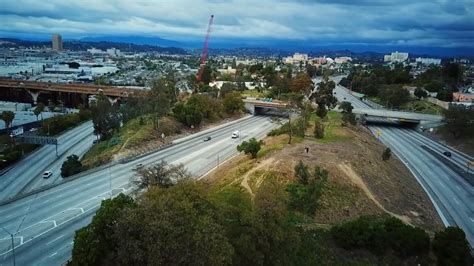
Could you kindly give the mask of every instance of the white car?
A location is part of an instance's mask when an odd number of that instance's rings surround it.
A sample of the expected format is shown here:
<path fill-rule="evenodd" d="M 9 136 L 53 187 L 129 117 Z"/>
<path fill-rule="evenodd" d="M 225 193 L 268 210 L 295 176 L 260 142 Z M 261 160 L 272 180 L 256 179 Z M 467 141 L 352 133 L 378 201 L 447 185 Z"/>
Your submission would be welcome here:
<path fill-rule="evenodd" d="M 42 174 L 43 179 L 44 178 L 48 178 L 51 177 L 52 173 L 52 171 L 48 171 L 50 170 L 46 171 Z"/>
<path fill-rule="evenodd" d="M 234 139 L 239 137 L 239 131 L 235 131 L 231 134 L 233 135 L 230 137 Z"/>

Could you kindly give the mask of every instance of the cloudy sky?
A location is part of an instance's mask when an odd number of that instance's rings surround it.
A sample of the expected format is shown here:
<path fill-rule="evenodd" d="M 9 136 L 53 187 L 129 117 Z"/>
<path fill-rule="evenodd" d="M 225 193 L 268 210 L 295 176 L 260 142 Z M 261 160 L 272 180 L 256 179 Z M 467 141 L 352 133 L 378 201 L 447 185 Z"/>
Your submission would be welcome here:
<path fill-rule="evenodd" d="M 459 47 L 474 47 L 474 0 L 301 0 L 287 1 L 265 0 L 239 0 L 235 1 L 213 0 L 204 1 L 194 0 L 170 0 L 166 1 L 154 0 L 0 0 L 0 36 L 48 36 L 52 33 L 61 33 L 66 39 L 102 35 L 128 35 L 153 36 L 176 40 L 202 39 L 211 13 L 215 18 L 212 36 L 213 40 L 251 40 L 255 42 L 272 40 L 329 44 L 413 46 L 454 48 Z"/>

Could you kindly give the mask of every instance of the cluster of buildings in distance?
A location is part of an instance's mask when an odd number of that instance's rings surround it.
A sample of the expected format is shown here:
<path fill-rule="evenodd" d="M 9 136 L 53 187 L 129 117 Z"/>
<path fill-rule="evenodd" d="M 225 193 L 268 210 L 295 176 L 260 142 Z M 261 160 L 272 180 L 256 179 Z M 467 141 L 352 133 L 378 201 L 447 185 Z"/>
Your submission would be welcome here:
<path fill-rule="evenodd" d="M 304 65 L 308 64 L 315 65 L 315 66 L 328 64 L 329 65 L 334 63 L 337 64 L 341 64 L 350 62 L 353 59 L 350 57 L 336 57 L 333 59 L 329 57 L 323 56 L 325 57 L 317 57 L 311 58 L 306 54 L 299 53 L 295 53 L 293 56 L 285 57 L 283 58 L 283 62 L 286 64 L 304 64 Z"/>

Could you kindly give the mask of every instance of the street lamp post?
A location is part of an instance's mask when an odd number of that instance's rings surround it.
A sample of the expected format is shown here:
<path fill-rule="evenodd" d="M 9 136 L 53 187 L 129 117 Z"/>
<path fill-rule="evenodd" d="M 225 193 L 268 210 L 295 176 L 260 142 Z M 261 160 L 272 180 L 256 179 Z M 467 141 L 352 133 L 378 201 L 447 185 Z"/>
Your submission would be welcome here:
<path fill-rule="evenodd" d="M 13 261 L 13 265 L 16 266 L 15 250 L 14 241 L 14 235 L 7 230 L 3 227 L 1 228 L 11 236 L 12 248 Z"/>

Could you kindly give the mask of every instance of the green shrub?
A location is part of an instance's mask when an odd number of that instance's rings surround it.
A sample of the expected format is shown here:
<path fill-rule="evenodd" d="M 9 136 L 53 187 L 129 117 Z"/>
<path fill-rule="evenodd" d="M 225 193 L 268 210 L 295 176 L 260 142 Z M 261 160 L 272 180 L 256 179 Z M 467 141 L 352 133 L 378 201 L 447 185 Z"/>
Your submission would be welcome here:
<path fill-rule="evenodd" d="M 393 218 L 386 219 L 384 223 L 390 245 L 393 250 L 399 255 L 403 257 L 415 256 L 416 255 L 426 254 L 429 252 L 430 244 L 430 239 L 428 235 L 424 230 L 404 224 L 403 222 L 398 219 L 391 217 Z"/>
<path fill-rule="evenodd" d="M 301 161 L 295 166 L 295 175 L 298 179 L 299 183 L 289 183 L 286 188 L 289 196 L 289 202 L 288 200 L 289 207 L 311 216 L 315 214 L 318 206 L 318 201 L 321 196 L 328 177 L 328 172 L 320 167 L 316 166 L 314 172 L 310 173 L 307 166 Z"/>
<path fill-rule="evenodd" d="M 241 144 L 237 146 L 237 150 L 240 152 L 244 152 L 246 154 L 250 154 L 252 158 L 256 158 L 258 152 L 261 148 L 261 142 L 256 140 L 255 138 L 251 138 L 250 140 L 242 142 Z"/>
<path fill-rule="evenodd" d="M 430 242 L 429 237 L 425 231 L 419 228 L 413 227 L 405 224 L 396 218 L 391 218 L 385 219 L 369 216 L 362 216 L 357 219 L 335 226 L 331 230 L 331 234 L 337 245 L 345 249 L 365 249 L 370 251 L 375 254 L 382 254 L 391 249 L 400 256 L 405 257 L 426 255 L 429 250 Z"/>
<path fill-rule="evenodd" d="M 386 161 L 390 159 L 391 155 L 391 149 L 387 147 L 382 154 L 382 157 L 383 161 Z"/>
<path fill-rule="evenodd" d="M 69 156 L 68 156 L 66 160 L 66 161 L 63 162 L 61 169 L 61 175 L 63 178 L 79 173 L 82 169 L 82 164 L 79 160 L 79 158 L 77 155 L 73 154 Z"/>
<path fill-rule="evenodd" d="M 468 241 L 466 240 L 466 236 L 462 229 L 455 227 L 446 227 L 443 231 L 437 232 L 434 238 L 433 243 L 433 250 L 437 257 L 438 265 L 469 265 L 470 255 L 470 250 Z"/>

